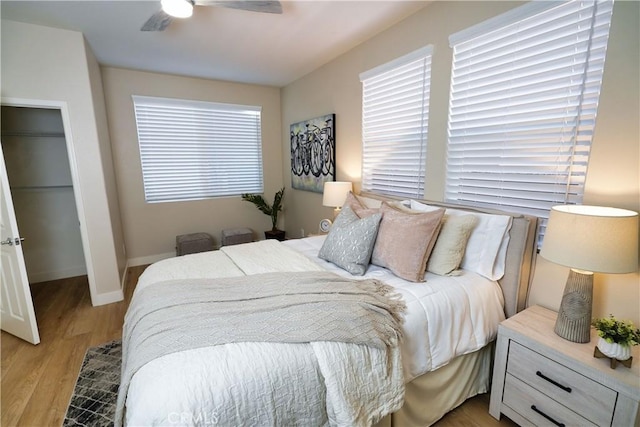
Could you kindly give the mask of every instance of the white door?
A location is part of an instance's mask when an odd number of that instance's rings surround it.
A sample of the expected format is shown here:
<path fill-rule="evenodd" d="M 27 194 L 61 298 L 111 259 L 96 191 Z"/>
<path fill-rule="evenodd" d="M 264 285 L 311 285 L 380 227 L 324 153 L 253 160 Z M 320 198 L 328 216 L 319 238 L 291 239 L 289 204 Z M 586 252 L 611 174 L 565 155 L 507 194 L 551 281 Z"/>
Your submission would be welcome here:
<path fill-rule="evenodd" d="M 23 253 L 10 191 L 4 156 L 0 144 L 0 207 L 1 275 L 1 292 L 0 302 L 1 320 L 0 325 L 1 329 L 33 344 L 38 344 L 40 340 L 26 270 Z"/>

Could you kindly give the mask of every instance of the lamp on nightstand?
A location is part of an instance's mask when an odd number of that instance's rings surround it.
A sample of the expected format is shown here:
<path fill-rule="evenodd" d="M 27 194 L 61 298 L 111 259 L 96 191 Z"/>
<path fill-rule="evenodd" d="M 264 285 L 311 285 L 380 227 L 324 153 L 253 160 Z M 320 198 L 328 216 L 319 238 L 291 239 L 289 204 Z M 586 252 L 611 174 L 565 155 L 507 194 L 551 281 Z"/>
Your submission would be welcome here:
<path fill-rule="evenodd" d="M 323 200 L 322 202 L 323 206 L 334 207 L 334 219 L 339 212 L 341 207 L 344 203 L 349 192 L 352 191 L 352 182 L 329 181 L 324 183 L 323 194 Z"/>
<path fill-rule="evenodd" d="M 548 222 L 540 255 L 548 260 L 571 268 L 565 287 L 555 327 L 555 334 L 572 342 L 585 343 L 590 341 L 590 332 L 593 292 L 593 273 L 628 273 L 637 271 L 638 261 L 638 212 L 608 207 L 576 205 L 560 205 L 552 208 Z"/>

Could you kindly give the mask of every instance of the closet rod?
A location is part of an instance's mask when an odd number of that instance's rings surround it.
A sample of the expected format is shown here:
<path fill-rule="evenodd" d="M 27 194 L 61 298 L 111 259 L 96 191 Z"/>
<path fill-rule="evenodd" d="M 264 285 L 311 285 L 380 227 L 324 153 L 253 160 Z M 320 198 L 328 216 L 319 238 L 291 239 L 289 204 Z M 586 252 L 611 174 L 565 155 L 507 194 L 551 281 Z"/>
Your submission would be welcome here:
<path fill-rule="evenodd" d="M 62 189 L 73 188 L 73 185 L 46 185 L 42 186 L 13 186 L 9 188 L 12 190 L 17 190 L 21 191 L 30 190 L 37 190 L 58 189 Z"/>
<path fill-rule="evenodd" d="M 60 137 L 64 138 L 65 136 L 64 132 L 48 132 L 26 131 L 2 131 L 1 134 L 3 136 L 8 136 L 31 137 Z"/>

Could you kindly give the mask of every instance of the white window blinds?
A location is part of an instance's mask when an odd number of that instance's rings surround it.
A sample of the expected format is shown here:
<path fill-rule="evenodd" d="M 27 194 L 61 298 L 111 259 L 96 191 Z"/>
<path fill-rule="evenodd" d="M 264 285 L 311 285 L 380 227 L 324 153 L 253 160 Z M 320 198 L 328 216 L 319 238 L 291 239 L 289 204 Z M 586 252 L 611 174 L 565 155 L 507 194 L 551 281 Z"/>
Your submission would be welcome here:
<path fill-rule="evenodd" d="M 262 148 L 261 143 L 261 107 L 137 96 L 133 96 L 135 110 L 146 202 L 157 202 L 191 200 L 263 192 Z"/>
<path fill-rule="evenodd" d="M 501 17 L 451 36 L 450 41 L 454 50 L 449 112 L 447 169 L 445 197 L 447 201 L 513 210 L 543 218 L 540 230 L 543 235 L 550 208 L 558 204 L 572 204 L 581 202 L 595 122 L 612 11 L 612 1 L 574 1 L 565 3 L 532 2 Z"/>
<path fill-rule="evenodd" d="M 383 194 L 411 197 L 423 197 L 425 177 L 425 161 L 427 141 L 432 46 L 428 46 L 359 75 L 363 85 L 363 109 L 362 128 L 363 148 L 362 171 L 362 190 Z"/>

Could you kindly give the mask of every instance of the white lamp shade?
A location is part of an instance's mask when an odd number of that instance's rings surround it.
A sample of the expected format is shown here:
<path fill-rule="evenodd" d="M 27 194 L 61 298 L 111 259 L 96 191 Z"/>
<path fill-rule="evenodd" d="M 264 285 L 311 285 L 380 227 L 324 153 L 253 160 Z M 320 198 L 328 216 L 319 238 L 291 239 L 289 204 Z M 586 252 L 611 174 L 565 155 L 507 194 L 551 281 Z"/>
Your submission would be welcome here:
<path fill-rule="evenodd" d="M 341 207 L 344 203 L 349 192 L 352 191 L 352 183 L 350 182 L 330 181 L 332 182 L 325 182 L 323 190 L 323 200 L 322 202 L 323 206 L 336 207 Z"/>
<path fill-rule="evenodd" d="M 630 210 L 596 206 L 572 205 L 554 206 L 551 211 L 544 237 L 543 245 L 540 255 L 549 261 L 576 269 L 593 272 L 610 273 L 625 273 L 636 272 L 638 265 L 638 213 Z"/>
<path fill-rule="evenodd" d="M 161 0 L 162 8 L 164 12 L 173 17 L 180 18 L 187 18 L 192 16 L 193 10 L 193 3 L 188 0 Z"/>

